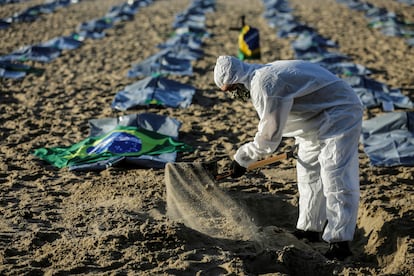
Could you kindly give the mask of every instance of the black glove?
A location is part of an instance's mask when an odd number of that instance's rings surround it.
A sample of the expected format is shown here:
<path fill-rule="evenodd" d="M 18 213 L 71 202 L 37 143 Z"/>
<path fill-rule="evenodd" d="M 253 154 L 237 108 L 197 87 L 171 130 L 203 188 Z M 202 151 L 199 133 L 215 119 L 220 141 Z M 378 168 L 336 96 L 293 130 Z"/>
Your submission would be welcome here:
<path fill-rule="evenodd" d="M 237 178 L 240 177 L 245 174 L 246 170 L 246 168 L 239 165 L 237 161 L 232 161 L 231 166 L 230 164 L 231 175 L 229 175 L 233 178 Z"/>

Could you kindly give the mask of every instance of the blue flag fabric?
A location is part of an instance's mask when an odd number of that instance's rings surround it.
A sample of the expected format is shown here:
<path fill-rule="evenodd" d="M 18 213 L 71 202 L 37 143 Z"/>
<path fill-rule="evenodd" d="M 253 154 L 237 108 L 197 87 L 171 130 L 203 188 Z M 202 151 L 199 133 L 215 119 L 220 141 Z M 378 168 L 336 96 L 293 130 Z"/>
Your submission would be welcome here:
<path fill-rule="evenodd" d="M 61 54 L 61 50 L 57 48 L 37 45 L 32 46 L 27 46 L 20 49 L 8 55 L 0 57 L 0 60 L 7 61 L 25 61 L 29 60 L 41 62 L 49 62 L 56 58 Z"/>
<path fill-rule="evenodd" d="M 177 58 L 174 52 L 167 48 L 139 63 L 132 66 L 128 73 L 128 77 L 145 77 L 155 75 L 167 75 L 169 74 L 183 76 L 191 76 L 193 73 L 192 66 L 190 58 Z"/>
<path fill-rule="evenodd" d="M 405 165 L 410 166 L 414 165 L 414 112 L 392 112 L 376 117 L 372 119 L 363 121 L 362 136 L 362 142 L 364 146 L 364 149 L 368 156 L 372 165 L 377 166 L 383 166 L 388 167 L 392 166 Z"/>
<path fill-rule="evenodd" d="M 115 109 L 123 111 L 139 106 L 157 105 L 160 106 L 178 108 L 176 107 L 184 108 L 188 107 L 191 103 L 195 90 L 193 86 L 182 84 L 176 81 L 171 80 L 158 76 L 160 77 L 148 77 L 142 80 L 127 86 L 116 94 L 111 106 Z"/>
<path fill-rule="evenodd" d="M 0 77 L 7 78 L 17 79 L 21 78 L 25 76 L 29 73 L 33 73 L 38 75 L 42 74 L 44 70 L 42 69 L 31 67 L 27 65 L 8 61 L 2 61 L 0 58 Z"/>
<path fill-rule="evenodd" d="M 130 114 L 118 117 L 104 118 L 96 119 L 92 119 L 88 121 L 90 129 L 90 133 L 89 136 L 99 136 L 104 134 L 119 126 L 133 126 L 143 128 L 147 130 L 152 131 L 168 136 L 178 139 L 179 131 L 181 126 L 181 122 L 173 118 L 163 115 L 152 113 L 141 113 L 139 114 Z"/>
<path fill-rule="evenodd" d="M 391 89 L 383 83 L 374 80 L 365 76 L 352 76 L 350 77 L 345 77 L 344 80 L 348 82 L 354 89 L 360 98 L 362 102 L 366 108 L 377 107 L 382 107 L 384 111 L 393 111 L 394 107 L 403 108 L 413 108 L 414 104 L 408 96 L 403 95 L 399 89 Z"/>

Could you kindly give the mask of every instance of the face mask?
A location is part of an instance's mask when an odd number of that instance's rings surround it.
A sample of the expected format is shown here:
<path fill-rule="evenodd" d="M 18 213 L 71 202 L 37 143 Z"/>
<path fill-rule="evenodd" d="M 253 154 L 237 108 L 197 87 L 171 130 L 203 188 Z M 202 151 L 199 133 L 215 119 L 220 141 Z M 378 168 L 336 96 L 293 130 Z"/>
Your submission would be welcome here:
<path fill-rule="evenodd" d="M 239 100 L 245 102 L 247 102 L 250 98 L 250 91 L 242 84 L 235 84 L 234 87 L 235 88 L 229 91 L 233 94 L 232 95 L 233 99 Z"/>

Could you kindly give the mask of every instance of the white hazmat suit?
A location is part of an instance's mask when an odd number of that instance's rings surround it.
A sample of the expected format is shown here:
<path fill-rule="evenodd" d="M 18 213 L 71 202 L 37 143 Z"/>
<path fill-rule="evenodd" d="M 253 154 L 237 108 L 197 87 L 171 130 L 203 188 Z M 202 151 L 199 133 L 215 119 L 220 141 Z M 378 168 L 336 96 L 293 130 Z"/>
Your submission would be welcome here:
<path fill-rule="evenodd" d="M 282 60 L 267 64 L 249 64 L 230 56 L 219 56 L 214 71 L 214 79 L 217 86 L 239 83 L 243 84 L 250 92 L 251 99 L 260 120 L 254 140 L 241 146 L 233 157 L 243 168 L 273 152 L 278 148 L 283 136 L 294 137 L 298 145 L 297 178 L 299 194 L 299 217 L 297 223 L 297 229 L 308 231 L 324 232 L 322 237 L 327 243 L 353 240 L 356 224 L 359 201 L 359 179 L 358 146 L 362 123 L 363 107 L 358 97 L 348 84 L 319 65 L 310 62 L 295 60 Z"/>

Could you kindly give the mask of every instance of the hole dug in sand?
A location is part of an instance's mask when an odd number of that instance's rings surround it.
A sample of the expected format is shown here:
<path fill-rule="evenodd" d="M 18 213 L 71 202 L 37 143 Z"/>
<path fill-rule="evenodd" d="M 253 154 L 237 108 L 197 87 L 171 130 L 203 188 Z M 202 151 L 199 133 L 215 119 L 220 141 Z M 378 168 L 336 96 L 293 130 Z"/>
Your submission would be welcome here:
<path fill-rule="evenodd" d="M 235 189 L 227 190 L 221 189 L 201 164 L 193 163 L 171 163 L 166 166 L 165 177 L 167 196 L 167 214 L 169 218 L 216 240 L 219 246 L 224 246 L 236 256 L 240 257 L 249 271 L 255 274 L 269 273 L 277 271 L 302 275 L 330 275 L 341 272 L 346 273 L 360 272 L 394 274 L 403 271 L 410 272 L 414 263 L 414 248 L 409 246 L 414 224 L 411 210 L 390 210 L 386 208 L 386 202 L 390 199 L 371 203 L 369 198 L 362 197 L 355 238 L 351 245 L 354 255 L 351 260 L 341 263 L 328 261 L 321 255 L 329 246 L 324 242 L 308 244 L 298 240 L 285 229 L 294 229 L 297 217 L 297 208 L 292 201 L 292 195 L 255 193 L 251 192 L 240 192 Z"/>
<path fill-rule="evenodd" d="M 208 236 L 221 240 L 233 241 L 231 251 L 236 252 L 242 252 L 246 241 L 252 242 L 254 250 L 250 252 L 245 251 L 237 256 L 245 259 L 245 264 L 252 273 L 265 273 L 284 270 L 292 272 L 299 266 L 302 274 L 305 269 L 306 275 L 321 275 L 321 269 L 325 272 L 332 272 L 334 265 L 330 263 L 316 250 L 307 244 L 299 240 L 282 228 L 274 225 L 281 225 L 286 226 L 295 221 L 296 208 L 288 203 L 281 196 L 280 200 L 274 196 L 261 195 L 260 198 L 251 194 L 245 196 L 227 193 L 221 190 L 201 164 L 193 163 L 168 163 L 165 169 L 165 177 L 167 196 L 167 213 L 168 217 Z M 242 247 L 237 249 L 237 244 Z"/>
<path fill-rule="evenodd" d="M 248 215 L 240 208 L 238 204 L 216 186 L 214 182 L 201 164 L 181 163 L 171 163 L 166 165 L 165 176 L 167 196 L 167 214 L 171 219 L 182 222 L 187 226 L 200 232 L 212 237 L 245 240 L 251 240 L 257 232 L 257 228 Z"/>

